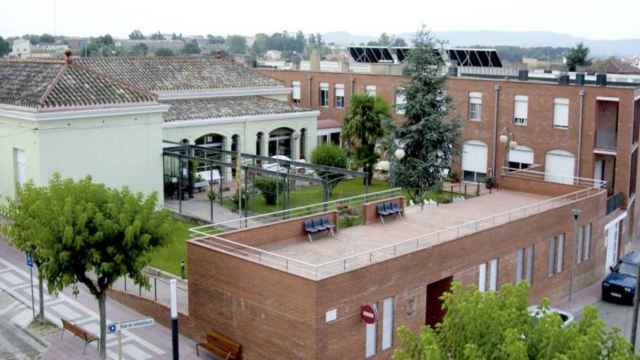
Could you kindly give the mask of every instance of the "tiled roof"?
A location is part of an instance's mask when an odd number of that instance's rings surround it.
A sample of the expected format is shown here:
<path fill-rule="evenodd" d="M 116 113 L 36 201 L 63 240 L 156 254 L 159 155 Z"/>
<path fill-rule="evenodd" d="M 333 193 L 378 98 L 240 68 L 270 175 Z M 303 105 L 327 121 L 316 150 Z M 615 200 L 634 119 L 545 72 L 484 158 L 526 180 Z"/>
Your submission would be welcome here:
<path fill-rule="evenodd" d="M 259 96 L 245 96 L 241 97 L 211 98 L 198 99 L 174 100 L 161 101 L 171 106 L 168 112 L 164 114 L 165 122 L 219 118 L 224 117 L 232 117 L 256 115 L 289 113 L 307 111 L 306 109 L 291 105 L 288 102 L 275 100 Z"/>
<path fill-rule="evenodd" d="M 118 57 L 78 58 L 77 62 L 94 69 L 116 79 L 127 82 L 137 87 L 156 92 L 163 91 L 196 90 L 207 90 L 231 88 L 247 88 L 284 87 L 281 83 L 235 62 L 227 58 L 211 56 L 194 56 L 192 57 Z"/>
<path fill-rule="evenodd" d="M 155 95 L 135 88 L 78 65 L 51 61 L 0 61 L 0 104 L 31 108 L 37 111 L 45 111 L 75 108 L 92 108 L 113 105 L 121 105 L 147 103 L 156 103 Z"/>

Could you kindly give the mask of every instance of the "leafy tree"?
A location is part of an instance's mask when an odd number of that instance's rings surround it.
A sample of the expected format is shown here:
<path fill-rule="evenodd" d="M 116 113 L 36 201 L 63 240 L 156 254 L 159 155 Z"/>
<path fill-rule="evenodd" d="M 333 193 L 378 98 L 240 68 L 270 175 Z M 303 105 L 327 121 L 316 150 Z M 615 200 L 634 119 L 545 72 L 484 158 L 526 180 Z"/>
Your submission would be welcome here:
<path fill-rule="evenodd" d="M 161 31 L 157 31 L 157 32 L 153 34 L 148 38 L 151 40 L 166 40 L 166 38 L 159 32 Z"/>
<path fill-rule="evenodd" d="M 144 43 L 138 43 L 132 47 L 129 53 L 133 56 L 145 56 L 148 54 L 149 50 L 148 46 Z"/>
<path fill-rule="evenodd" d="M 212 45 L 224 45 L 225 43 L 225 38 L 221 36 L 215 36 L 211 34 L 208 34 L 207 37 L 208 43 Z"/>
<path fill-rule="evenodd" d="M 137 29 L 131 32 L 128 37 L 129 37 L 130 40 L 144 40 L 145 38 L 144 34 L 139 30 Z"/>
<path fill-rule="evenodd" d="M 464 287 L 455 282 L 451 291 L 443 296 L 445 308 L 447 312 L 442 323 L 435 329 L 423 328 L 418 335 L 405 327 L 399 327 L 400 345 L 393 355 L 396 360 L 422 359 L 429 360 L 452 360 L 491 359 L 502 360 L 555 359 L 559 360 L 578 359 L 590 360 L 627 359 L 640 359 L 632 352 L 630 343 L 619 335 L 619 329 L 608 329 L 598 317 L 595 307 L 586 307 L 580 320 L 564 327 L 561 319 L 556 313 L 546 312 L 541 318 L 533 318 L 528 311 L 528 286 L 524 282 L 517 285 L 505 284 L 496 292 L 480 292 L 474 286 Z M 546 299 L 541 306 L 543 310 L 549 308 Z"/>
<path fill-rule="evenodd" d="M 276 205 L 277 201 L 277 197 L 284 187 L 284 184 L 280 187 L 282 181 L 276 178 L 265 176 L 261 176 L 256 178 L 254 182 L 254 186 L 258 189 L 264 198 L 267 205 Z"/>
<path fill-rule="evenodd" d="M 201 50 L 196 40 L 189 41 L 191 42 L 186 43 L 182 51 L 185 54 L 198 54 L 202 51 Z"/>
<path fill-rule="evenodd" d="M 173 51 L 170 49 L 165 48 L 161 48 L 155 51 L 155 55 L 158 57 L 168 57 L 173 56 L 175 55 Z"/>
<path fill-rule="evenodd" d="M 246 37 L 239 35 L 229 35 L 226 40 L 225 44 L 229 52 L 233 54 L 245 54 L 248 48 L 247 45 Z"/>
<path fill-rule="evenodd" d="M 268 46 L 269 46 L 270 39 L 269 35 L 268 35 L 264 33 L 259 33 L 255 35 L 255 38 L 252 46 L 252 50 L 254 51 L 257 56 L 262 56 L 269 50 Z"/>
<path fill-rule="evenodd" d="M 362 166 L 367 175 L 366 181 L 371 182 L 373 175 L 374 166 L 378 160 L 379 155 L 376 151 L 376 144 L 384 135 L 384 130 L 383 123 L 385 118 L 390 118 L 391 107 L 384 99 L 378 96 L 371 96 L 361 93 L 352 96 L 350 100 L 350 104 L 344 120 L 343 131 L 342 135 L 347 145 L 353 153 L 356 164 Z"/>
<path fill-rule="evenodd" d="M 106 34 L 102 36 L 100 36 L 95 40 L 98 46 L 103 47 L 111 47 L 115 46 L 115 43 L 113 38 L 110 34 Z"/>
<path fill-rule="evenodd" d="M 407 47 L 408 45 L 406 41 L 402 38 L 398 37 L 397 39 L 396 37 L 391 45 L 391 46 L 396 47 Z"/>
<path fill-rule="evenodd" d="M 184 40 L 183 37 L 183 35 L 181 34 L 172 33 L 171 41 L 172 40 Z"/>
<path fill-rule="evenodd" d="M 448 118 L 449 110 L 452 106 L 451 98 L 446 94 L 446 78 L 443 59 L 434 52 L 436 46 L 431 35 L 423 29 L 418 32 L 415 41 L 415 46 L 408 56 L 406 73 L 411 79 L 404 85 L 406 100 L 406 104 L 404 108 L 406 120 L 397 131 L 397 141 L 405 150 L 405 157 L 394 165 L 394 183 L 406 189 L 413 200 L 422 202 L 422 198 L 425 192 L 438 183 L 442 178 L 444 170 L 449 168 L 454 156 L 457 152 L 457 143 L 460 136 L 460 121 Z"/>
<path fill-rule="evenodd" d="M 83 284 L 98 301 L 100 317 L 100 354 L 103 360 L 106 355 L 106 292 L 117 279 L 128 275 L 136 284 L 148 286 L 148 281 L 141 271 L 149 262 L 152 251 L 168 242 L 175 228 L 169 212 L 165 210 L 157 211 L 157 193 L 147 197 L 132 193 L 127 189 L 117 190 L 95 183 L 88 177 L 78 181 L 63 179 L 56 173 L 46 187 L 25 186 L 23 190 L 19 190 L 15 200 L 10 200 L 8 207 L 13 221 L 9 232 L 32 234 L 39 258 L 46 259 L 40 266 L 51 292 L 58 292 L 71 285 L 75 287 L 78 282 Z"/>
<path fill-rule="evenodd" d="M 2 37 L 0 35 L 0 57 L 2 57 L 6 55 L 11 52 L 11 46 L 8 41 L 7 41 Z"/>
<path fill-rule="evenodd" d="M 55 37 L 52 35 L 44 33 L 45 34 L 40 35 L 39 39 L 39 43 L 44 44 L 51 44 L 55 43 Z"/>
<path fill-rule="evenodd" d="M 311 163 L 315 164 L 335 167 L 340 168 L 347 168 L 347 156 L 343 148 L 333 144 L 321 144 L 314 149 L 311 155 Z M 318 171 L 318 175 L 323 179 L 328 182 L 329 192 L 331 194 L 340 181 L 344 179 L 344 175 L 329 171 Z"/>
<path fill-rule="evenodd" d="M 571 71 L 576 71 L 578 66 L 587 66 L 591 64 L 591 60 L 588 57 L 591 50 L 582 43 L 579 43 L 574 47 L 570 49 L 566 57 L 566 64 L 570 72 Z"/>

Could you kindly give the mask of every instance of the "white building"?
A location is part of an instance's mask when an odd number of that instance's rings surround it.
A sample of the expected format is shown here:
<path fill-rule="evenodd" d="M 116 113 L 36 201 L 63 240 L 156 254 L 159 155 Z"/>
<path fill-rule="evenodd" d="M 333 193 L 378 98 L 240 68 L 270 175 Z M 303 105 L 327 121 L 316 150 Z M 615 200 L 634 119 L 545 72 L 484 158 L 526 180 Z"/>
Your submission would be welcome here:
<path fill-rule="evenodd" d="M 304 109 L 288 103 L 287 98 L 291 90 L 278 82 L 225 58 L 205 57 L 133 58 L 76 58 L 73 63 L 48 63 L 24 61 L 0 62 L 0 173 L 13 175 L 0 177 L 0 197 L 14 195 L 15 184 L 31 179 L 43 185 L 55 171 L 69 177 L 92 176 L 96 181 L 117 187 L 125 185 L 136 191 L 162 193 L 162 154 L 163 140 L 178 142 L 185 140 L 196 144 L 268 156 L 283 155 L 295 159 L 306 159 L 316 145 L 318 112 Z"/>
<path fill-rule="evenodd" d="M 29 40 L 23 39 L 17 39 L 13 41 L 12 47 L 12 51 L 9 56 L 14 57 L 21 58 L 25 58 L 30 56 L 31 52 L 31 44 Z"/>

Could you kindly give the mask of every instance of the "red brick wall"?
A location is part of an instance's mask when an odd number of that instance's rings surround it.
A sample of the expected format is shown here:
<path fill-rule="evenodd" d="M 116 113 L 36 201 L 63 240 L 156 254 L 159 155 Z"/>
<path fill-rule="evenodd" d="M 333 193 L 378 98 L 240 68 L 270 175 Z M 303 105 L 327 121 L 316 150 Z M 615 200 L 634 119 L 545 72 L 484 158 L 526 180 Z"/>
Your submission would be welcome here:
<path fill-rule="evenodd" d="M 363 210 L 364 224 L 375 222 L 380 222 L 379 217 L 377 213 L 377 205 L 382 203 L 393 202 L 399 204 L 404 211 L 405 205 L 405 200 L 404 196 L 398 196 L 374 202 L 371 202 L 363 204 Z"/>
<path fill-rule="evenodd" d="M 541 177 L 540 179 L 533 178 L 527 175 L 518 175 L 517 173 L 513 173 L 506 176 L 501 176 L 498 178 L 500 189 L 514 190 L 516 191 L 527 192 L 555 197 L 588 188 L 584 186 L 577 186 L 548 182 L 544 181 Z"/>
<path fill-rule="evenodd" d="M 254 247 L 258 247 L 263 246 L 277 242 L 288 240 L 299 240 L 306 239 L 306 233 L 304 229 L 304 221 L 310 219 L 327 216 L 333 224 L 338 224 L 336 210 L 323 213 L 280 221 L 266 225 L 262 225 L 246 229 L 242 229 L 231 231 L 218 235 L 219 237 Z"/>

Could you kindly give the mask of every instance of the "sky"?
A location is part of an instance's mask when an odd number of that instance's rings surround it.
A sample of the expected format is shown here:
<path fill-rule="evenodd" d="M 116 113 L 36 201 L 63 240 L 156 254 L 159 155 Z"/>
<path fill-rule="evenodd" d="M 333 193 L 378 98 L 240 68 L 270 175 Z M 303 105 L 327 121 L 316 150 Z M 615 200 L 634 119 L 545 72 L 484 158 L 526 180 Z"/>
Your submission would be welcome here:
<path fill-rule="evenodd" d="M 209 34 L 225 35 L 232 34 L 252 35 L 258 32 L 272 33 L 281 30 L 321 33 L 336 31 L 346 31 L 358 35 L 377 35 L 384 31 L 391 33 L 414 33 L 423 23 L 432 31 L 549 31 L 592 39 L 640 38 L 639 26 L 640 0 L 538 0 L 526 3 L 510 0 L 462 0 L 450 1 L 416 0 L 375 1 L 347 0 L 317 0 L 313 1 L 295 0 L 171 0 L 0 0 L 0 36 L 13 36 L 28 33 L 51 33 L 82 36 L 93 36 L 109 33 L 117 37 L 125 37 L 134 29 L 141 29 L 145 34 L 160 31 L 166 33 L 182 33 L 186 35 Z"/>

